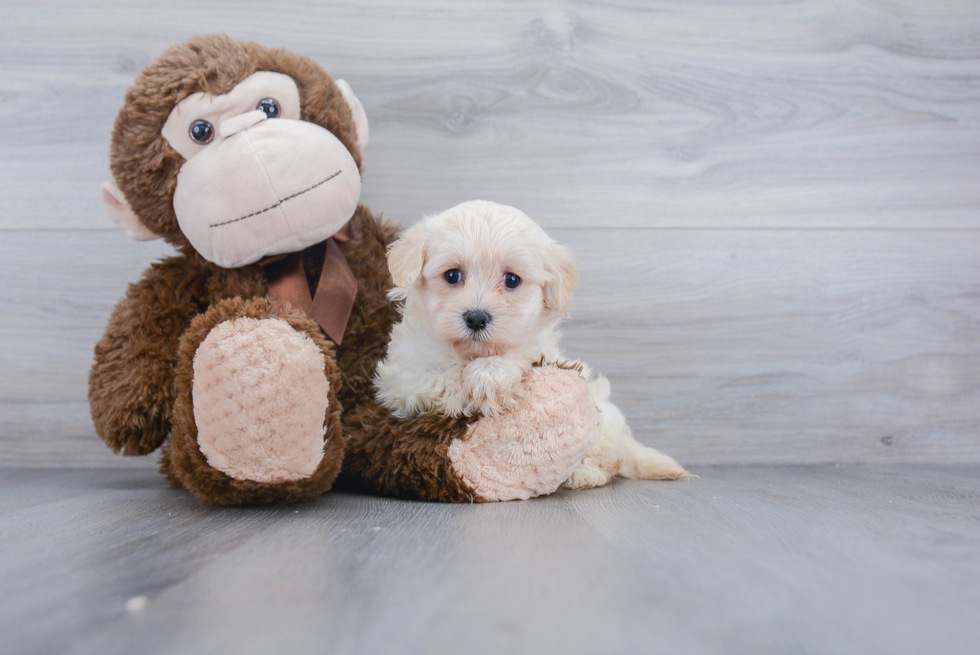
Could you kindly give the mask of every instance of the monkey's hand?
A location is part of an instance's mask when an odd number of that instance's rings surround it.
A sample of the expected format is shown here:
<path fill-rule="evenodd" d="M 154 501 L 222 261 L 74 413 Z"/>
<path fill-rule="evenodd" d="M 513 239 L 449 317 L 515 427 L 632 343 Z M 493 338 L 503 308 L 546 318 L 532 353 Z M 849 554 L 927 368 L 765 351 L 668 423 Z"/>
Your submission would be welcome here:
<path fill-rule="evenodd" d="M 95 348 L 95 361 L 89 375 L 89 392 L 90 410 L 97 433 L 114 452 L 130 455 L 145 455 L 159 447 L 168 436 L 174 396 L 174 380 L 179 338 L 199 311 L 194 288 L 188 283 L 174 291 L 174 280 L 195 279 L 185 271 L 189 264 L 183 257 L 174 257 L 153 265 L 138 283 L 130 285 L 126 295 L 115 308 L 104 335 Z"/>

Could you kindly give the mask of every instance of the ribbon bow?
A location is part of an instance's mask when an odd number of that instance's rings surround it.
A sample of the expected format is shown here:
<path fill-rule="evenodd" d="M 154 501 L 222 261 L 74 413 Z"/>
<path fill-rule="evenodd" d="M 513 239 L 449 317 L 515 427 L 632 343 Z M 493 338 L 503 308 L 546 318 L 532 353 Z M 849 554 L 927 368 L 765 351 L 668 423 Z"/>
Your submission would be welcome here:
<path fill-rule="evenodd" d="M 316 321 L 328 336 L 337 344 L 341 344 L 357 291 L 357 281 L 338 244 L 349 240 L 354 235 L 349 221 L 343 228 L 326 241 L 324 259 L 315 294 L 311 293 L 304 266 L 302 252 L 295 252 L 266 258 L 259 262 L 266 276 L 270 297 L 277 302 L 287 302 L 294 307 L 299 308 Z"/>

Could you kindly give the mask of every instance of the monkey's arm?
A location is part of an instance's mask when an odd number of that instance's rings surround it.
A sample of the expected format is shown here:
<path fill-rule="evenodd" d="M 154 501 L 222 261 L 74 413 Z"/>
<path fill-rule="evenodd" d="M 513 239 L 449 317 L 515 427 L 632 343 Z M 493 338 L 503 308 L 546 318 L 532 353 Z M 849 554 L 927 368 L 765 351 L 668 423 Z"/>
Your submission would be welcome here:
<path fill-rule="evenodd" d="M 524 499 L 554 492 L 577 468 L 596 440 L 597 411 L 585 380 L 574 370 L 547 365 L 534 368 L 522 382 L 522 395 L 516 406 L 495 416 L 478 416 L 454 419 L 443 416 L 396 418 L 374 402 L 364 403 L 345 416 L 346 456 L 338 485 L 365 491 L 404 498 L 448 502 L 479 502 Z"/>
<path fill-rule="evenodd" d="M 450 446 L 455 438 L 464 438 L 472 418 L 453 419 L 435 416 L 402 419 L 393 416 L 375 402 L 367 402 L 348 413 L 343 420 L 346 449 L 342 471 L 334 487 L 407 499 L 447 502 L 471 502 L 484 500 L 456 473 L 449 455 Z"/>
<path fill-rule="evenodd" d="M 174 380 L 179 338 L 195 316 L 202 311 L 203 276 L 190 274 L 186 257 L 173 257 L 154 264 L 139 282 L 130 285 L 125 296 L 114 309 L 104 335 L 95 348 L 95 362 L 90 372 L 88 393 L 91 414 L 97 433 L 114 452 L 126 455 L 146 455 L 159 447 L 169 434 L 171 414 L 175 395 Z"/>

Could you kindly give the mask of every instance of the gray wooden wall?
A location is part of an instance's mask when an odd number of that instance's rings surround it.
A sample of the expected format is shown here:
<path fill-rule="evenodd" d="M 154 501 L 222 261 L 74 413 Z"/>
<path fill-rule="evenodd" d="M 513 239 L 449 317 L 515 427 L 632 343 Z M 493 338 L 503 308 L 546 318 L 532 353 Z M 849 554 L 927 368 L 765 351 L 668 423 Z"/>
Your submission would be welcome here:
<path fill-rule="evenodd" d="M 168 45 L 198 33 L 217 31 L 310 55 L 357 91 L 372 123 L 363 200 L 403 224 L 466 199 L 485 198 L 521 207 L 579 255 L 582 281 L 567 330 L 567 349 L 612 377 L 615 395 L 640 437 L 687 463 L 980 461 L 980 3 L 975 0 L 871 0 L 580 2 L 353 2 L 43 1 L 0 3 L 0 463 L 9 465 L 150 466 L 112 456 L 94 436 L 85 399 L 91 351 L 117 298 L 167 246 L 130 242 L 110 223 L 98 200 L 113 119 L 133 76 Z"/>

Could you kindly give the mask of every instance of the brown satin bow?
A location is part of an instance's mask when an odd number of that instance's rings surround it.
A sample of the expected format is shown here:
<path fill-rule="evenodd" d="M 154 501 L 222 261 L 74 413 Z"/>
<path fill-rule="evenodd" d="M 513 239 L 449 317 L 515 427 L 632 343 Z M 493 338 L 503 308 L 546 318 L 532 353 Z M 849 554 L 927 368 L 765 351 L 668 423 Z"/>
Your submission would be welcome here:
<path fill-rule="evenodd" d="M 337 344 L 341 344 L 357 291 L 357 281 L 338 244 L 349 240 L 354 235 L 349 221 L 343 228 L 326 241 L 324 259 L 315 294 L 311 293 L 304 266 L 302 252 L 295 252 L 266 258 L 259 262 L 265 273 L 270 297 L 277 302 L 287 302 L 294 307 L 299 308 L 316 321 L 328 336 Z"/>

